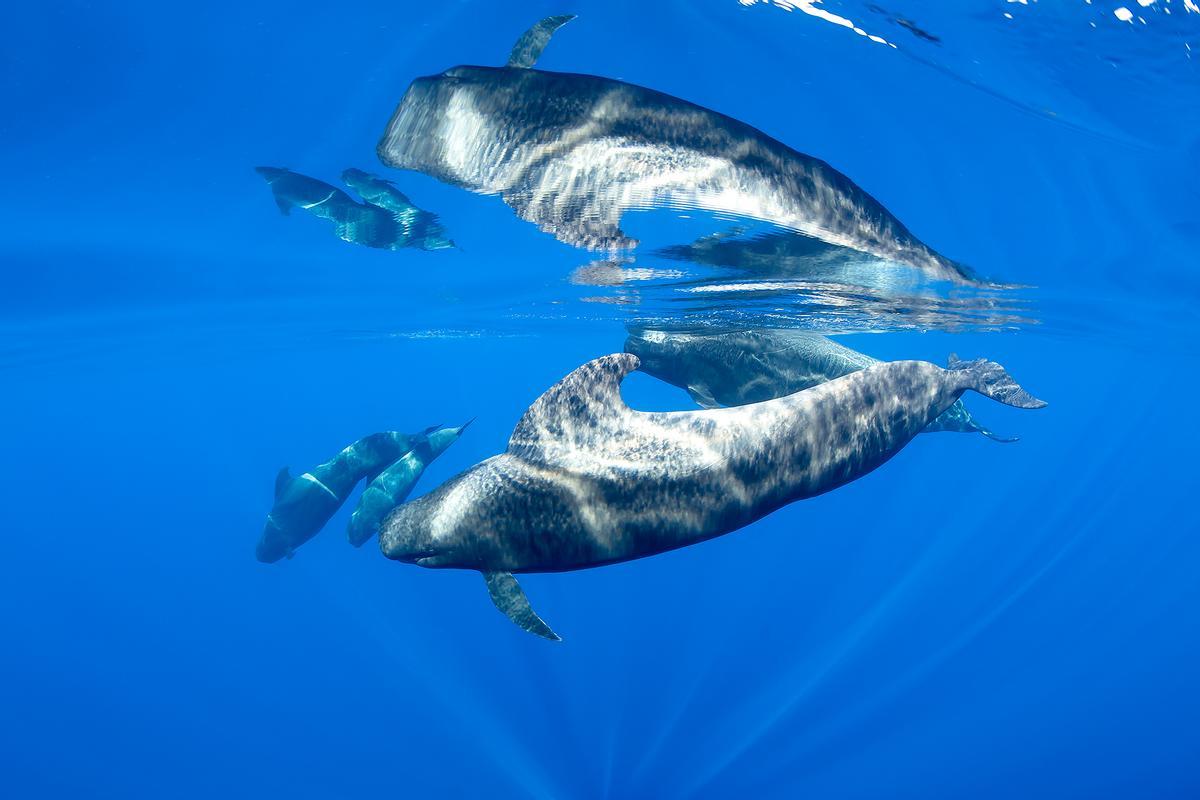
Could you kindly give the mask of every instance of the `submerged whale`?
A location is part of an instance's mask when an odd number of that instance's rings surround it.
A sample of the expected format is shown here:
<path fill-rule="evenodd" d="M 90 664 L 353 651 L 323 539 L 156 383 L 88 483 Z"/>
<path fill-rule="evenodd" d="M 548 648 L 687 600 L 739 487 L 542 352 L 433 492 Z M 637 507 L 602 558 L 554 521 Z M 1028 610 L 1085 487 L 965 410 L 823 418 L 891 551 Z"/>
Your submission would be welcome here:
<path fill-rule="evenodd" d="M 293 556 L 296 549 L 316 535 L 343 504 L 357 482 L 365 477 L 370 482 L 388 466 L 426 440 L 435 429 L 431 428 L 419 434 L 388 432 L 375 433 L 354 442 L 331 459 L 296 477 L 291 476 L 287 467 L 282 468 L 276 476 L 273 506 L 267 517 L 264 529 L 256 548 L 256 556 L 259 561 L 270 563 Z"/>
<path fill-rule="evenodd" d="M 642 412 L 629 409 L 620 396 L 621 380 L 640 365 L 637 356 L 622 353 L 599 358 L 578 368 L 536 400 L 516 426 L 505 452 L 479 463 L 424 496 L 396 508 L 380 530 L 380 547 L 387 557 L 425 567 L 481 570 L 495 605 L 525 630 L 556 641 L 558 637 L 533 610 L 512 573 L 576 570 L 653 555 L 732 532 L 789 503 L 826 492 L 867 474 L 894 455 L 970 389 L 1012 406 L 1035 409 L 1046 405 L 1021 389 L 999 365 L 985 360 L 963 362 L 952 356 L 948 370 L 918 360 L 882 363 L 782 398 L 731 408 L 681 412 Z"/>
<path fill-rule="evenodd" d="M 795 330 L 769 329 L 712 334 L 701 334 L 631 329 L 623 350 L 639 357 L 642 371 L 686 390 L 695 402 L 702 407 L 739 406 L 785 396 L 877 364 L 878 360 L 819 335 Z M 1016 438 L 1000 436 L 981 426 L 959 399 L 926 427 L 925 432 L 946 431 L 978 433 L 995 441 L 1014 442 Z"/>
<path fill-rule="evenodd" d="M 520 38 L 506 67 L 456 66 L 438 75 L 415 79 L 401 99 L 376 150 L 381 161 L 392 168 L 415 170 L 474 192 L 500 195 L 516 214 L 569 244 L 596 250 L 621 250 L 638 244 L 619 228 L 626 210 L 664 206 L 754 218 L 834 244 L 916 268 L 935 279 L 978 284 L 970 271 L 927 247 L 878 201 L 827 163 L 799 152 L 740 121 L 667 94 L 609 78 L 531 69 L 554 30 L 574 17 L 564 16 L 545 19 Z"/>
<path fill-rule="evenodd" d="M 435 214 L 420 209 L 389 181 L 355 168 L 347 168 L 342 174 L 343 182 L 352 189 L 367 203 L 390 212 L 400 229 L 400 238 L 406 245 L 428 250 L 451 248 L 456 245 L 446 236 L 446 231 Z"/>
<path fill-rule="evenodd" d="M 281 213 L 288 216 L 294 207 L 333 223 L 335 235 L 344 241 L 374 248 L 396 250 L 407 247 L 416 247 L 428 250 L 454 246 L 444 235 L 444 230 L 434 215 L 420 210 L 408 203 L 407 209 L 398 212 L 391 207 L 358 202 L 340 188 L 284 168 L 259 166 L 254 169 L 268 182 Z M 396 190 L 395 196 L 405 197 Z"/>
<path fill-rule="evenodd" d="M 405 500 L 428 465 L 460 437 L 469 423 L 453 428 L 442 428 L 428 434 L 428 438 L 418 442 L 410 451 L 390 465 L 369 482 L 355 507 L 348 525 L 348 539 L 353 546 L 359 547 L 376 534 L 382 521 L 390 511 Z"/>

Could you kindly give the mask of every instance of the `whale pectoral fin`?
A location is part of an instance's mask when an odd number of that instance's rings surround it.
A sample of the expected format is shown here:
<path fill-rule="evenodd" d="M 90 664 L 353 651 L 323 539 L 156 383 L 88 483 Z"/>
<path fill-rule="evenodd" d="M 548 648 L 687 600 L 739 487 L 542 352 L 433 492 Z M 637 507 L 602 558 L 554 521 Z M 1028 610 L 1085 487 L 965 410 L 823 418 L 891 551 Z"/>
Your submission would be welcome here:
<path fill-rule="evenodd" d="M 508 572 L 487 571 L 482 573 L 488 588 L 491 599 L 497 608 L 516 624 L 526 631 L 553 641 L 561 641 L 560 637 L 534 612 L 524 592 L 512 574 Z"/>
<path fill-rule="evenodd" d="M 276 477 L 274 487 L 274 497 L 278 499 L 286 486 L 291 480 L 289 472 L 289 468 L 285 466 L 279 470 Z"/>
<path fill-rule="evenodd" d="M 575 15 L 558 15 L 545 18 L 536 23 L 523 34 L 514 45 L 507 63 L 509 68 L 532 68 L 556 31 L 567 23 L 575 19 Z"/>
<path fill-rule="evenodd" d="M 694 385 L 687 385 L 686 390 L 692 400 L 705 409 L 716 409 L 721 407 L 712 395 L 704 388 Z"/>

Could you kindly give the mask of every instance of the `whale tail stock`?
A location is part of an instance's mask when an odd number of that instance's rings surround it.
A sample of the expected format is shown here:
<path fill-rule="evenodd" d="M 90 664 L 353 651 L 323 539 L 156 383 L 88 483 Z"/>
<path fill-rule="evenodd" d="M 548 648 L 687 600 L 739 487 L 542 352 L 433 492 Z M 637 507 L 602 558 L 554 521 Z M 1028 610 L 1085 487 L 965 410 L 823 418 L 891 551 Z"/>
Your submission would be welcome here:
<path fill-rule="evenodd" d="M 1034 409 L 1045 407 L 1047 403 L 1035 397 L 1018 385 L 1002 366 L 997 363 L 983 359 L 964 361 L 952 353 L 948 360 L 948 371 L 961 373 L 963 388 L 973 390 L 999 402 L 1019 408 Z"/>

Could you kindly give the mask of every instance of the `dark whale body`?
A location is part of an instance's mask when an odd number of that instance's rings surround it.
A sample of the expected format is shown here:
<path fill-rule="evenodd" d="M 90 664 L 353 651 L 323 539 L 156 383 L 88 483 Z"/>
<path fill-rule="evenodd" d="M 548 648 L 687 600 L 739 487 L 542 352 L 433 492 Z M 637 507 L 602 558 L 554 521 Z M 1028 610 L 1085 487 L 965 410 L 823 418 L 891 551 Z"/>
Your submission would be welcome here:
<path fill-rule="evenodd" d="M 296 549 L 316 535 L 343 504 L 359 480 L 366 478 L 370 481 L 388 466 L 426 440 L 431 430 L 418 434 L 406 434 L 395 432 L 376 433 L 358 440 L 345 448 L 331 459 L 294 478 L 284 466 L 276 477 L 273 506 L 267 517 L 263 533 L 256 547 L 256 556 L 260 562 L 270 563 L 292 557 Z"/>
<path fill-rule="evenodd" d="M 751 217 L 834 244 L 917 268 L 934 279 L 976 284 L 969 270 L 928 248 L 880 203 L 827 163 L 799 152 L 736 119 L 655 90 L 604 77 L 529 69 L 532 58 L 505 67 L 457 66 L 439 75 L 415 79 L 403 96 L 376 150 L 385 165 L 418 171 L 474 192 L 500 195 L 519 216 L 572 245 L 611 252 L 638 244 L 619 228 L 626 210 L 664 206 Z"/>
<path fill-rule="evenodd" d="M 649 556 L 732 532 L 794 501 L 824 493 L 860 477 L 888 460 L 970 389 L 1010 405 L 1031 409 L 1045 405 L 1018 387 L 999 365 L 985 361 L 960 362 L 952 357 L 950 370 L 917 361 L 882 363 L 782 398 L 738 407 L 684 412 L 650 413 L 631 410 L 620 397 L 620 382 L 640 364 L 636 356 L 622 353 L 601 358 L 580 367 L 542 395 L 520 420 L 504 453 L 481 462 L 422 497 L 398 507 L 383 523 L 379 544 L 387 557 L 427 567 L 481 570 L 495 604 L 521 627 L 548 638 L 558 638 L 532 609 L 511 573 L 575 570 Z"/>

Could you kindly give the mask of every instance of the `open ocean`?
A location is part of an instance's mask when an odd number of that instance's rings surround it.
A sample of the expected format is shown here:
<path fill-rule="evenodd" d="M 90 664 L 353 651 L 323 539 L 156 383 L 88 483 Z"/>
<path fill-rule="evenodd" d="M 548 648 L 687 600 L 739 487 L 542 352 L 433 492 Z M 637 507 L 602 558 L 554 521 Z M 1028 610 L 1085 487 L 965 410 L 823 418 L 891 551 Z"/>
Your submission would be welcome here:
<path fill-rule="evenodd" d="M 0 33 L 0 420 L 0 795 L 7 798 L 1200 798 L 1200 425 L 1200 8 L 1191 0 L 1036 0 L 399 2 L 184 4 L 129 1 L 14 3 Z M 518 575 L 535 610 L 564 640 L 553 643 L 522 632 L 494 609 L 478 573 L 405 565 L 345 539 L 358 488 L 316 537 L 276 564 L 254 558 L 280 466 L 298 476 L 367 434 L 473 423 L 419 478 L 413 498 L 505 448 L 518 419 L 542 392 L 587 360 L 622 350 L 628 326 L 695 333 L 781 327 L 822 334 L 881 360 L 994 359 L 1049 407 L 1020 411 L 969 391 L 963 401 L 981 423 L 1016 443 L 950 433 L 922 434 L 876 471 L 705 543 L 598 569 Z M 461 64 L 501 67 L 523 30 L 550 14 L 578 15 L 552 37 L 535 69 L 615 78 L 719 111 L 841 171 L 931 248 L 1008 287 L 963 287 L 872 264 L 833 276 L 784 270 L 777 253 L 705 264 L 697 243 L 755 242 L 779 230 L 755 217 L 668 203 L 630 207 L 621 228 L 640 245 L 622 253 L 586 251 L 519 217 L 502 198 L 380 163 L 375 148 L 409 83 Z M 257 166 L 282 167 L 340 188 L 347 167 L 381 176 L 439 221 L 455 248 L 383 248 L 344 241 L 303 206 L 283 216 Z M 682 388 L 634 372 L 622 392 L 637 410 L 696 410 Z"/>

